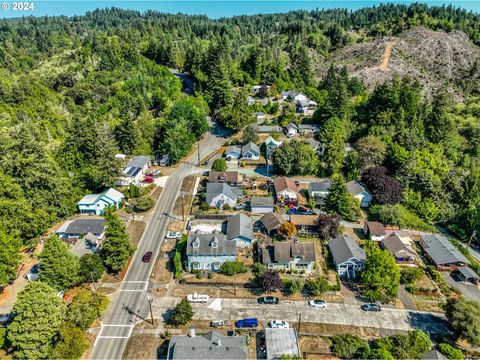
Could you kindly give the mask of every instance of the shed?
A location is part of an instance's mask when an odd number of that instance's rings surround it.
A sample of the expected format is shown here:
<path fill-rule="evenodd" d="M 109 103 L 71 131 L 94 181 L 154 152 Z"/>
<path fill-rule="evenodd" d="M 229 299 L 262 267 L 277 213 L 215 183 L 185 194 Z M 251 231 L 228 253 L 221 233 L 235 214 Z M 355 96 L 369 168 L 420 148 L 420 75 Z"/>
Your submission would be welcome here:
<path fill-rule="evenodd" d="M 480 280 L 479 276 L 476 274 L 474 270 L 469 267 L 464 266 L 466 267 L 458 267 L 455 272 L 458 277 L 464 282 L 470 282 L 474 284 L 478 284 Z"/>
<path fill-rule="evenodd" d="M 274 201 L 272 197 L 252 197 L 250 202 L 251 206 L 251 212 L 254 213 L 266 213 L 273 212 L 274 206 Z"/>

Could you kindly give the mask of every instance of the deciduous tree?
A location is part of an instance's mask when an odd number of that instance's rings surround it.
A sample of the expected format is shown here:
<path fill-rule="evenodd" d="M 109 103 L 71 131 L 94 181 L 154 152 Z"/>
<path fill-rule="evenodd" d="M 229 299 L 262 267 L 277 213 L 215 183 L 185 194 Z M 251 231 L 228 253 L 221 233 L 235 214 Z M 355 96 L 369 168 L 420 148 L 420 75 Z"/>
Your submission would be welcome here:
<path fill-rule="evenodd" d="M 192 306 L 185 297 L 173 309 L 169 318 L 169 323 L 176 326 L 180 325 L 184 325 L 191 321 L 193 314 Z"/>
<path fill-rule="evenodd" d="M 278 272 L 273 270 L 266 270 L 258 276 L 258 279 L 261 286 L 263 290 L 267 293 L 283 289 L 283 283 L 280 277 Z"/>
<path fill-rule="evenodd" d="M 296 234 L 297 233 L 297 229 L 295 225 L 292 223 L 288 221 L 286 222 L 285 222 L 279 227 L 278 232 L 279 235 L 289 239 L 293 238 Z"/>
<path fill-rule="evenodd" d="M 447 303 L 446 310 L 446 315 L 455 333 L 459 338 L 467 340 L 472 346 L 480 346 L 480 302 L 466 299 L 464 296 L 457 299 L 450 298 Z"/>
<path fill-rule="evenodd" d="M 81 329 L 84 330 L 88 329 L 93 322 L 102 315 L 102 314 L 107 308 L 109 300 L 105 295 L 91 291 L 87 289 L 81 289 L 73 299 L 68 308 L 67 319 Z"/>

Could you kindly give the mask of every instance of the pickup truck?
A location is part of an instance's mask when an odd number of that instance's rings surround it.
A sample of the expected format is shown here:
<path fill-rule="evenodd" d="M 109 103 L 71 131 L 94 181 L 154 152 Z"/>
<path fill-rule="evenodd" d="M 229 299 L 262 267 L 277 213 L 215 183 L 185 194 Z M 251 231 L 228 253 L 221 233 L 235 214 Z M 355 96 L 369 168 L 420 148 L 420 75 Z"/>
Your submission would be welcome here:
<path fill-rule="evenodd" d="M 187 295 L 187 299 L 189 302 L 196 303 L 207 303 L 209 299 L 209 296 L 205 294 L 193 293 L 194 294 L 189 294 Z"/>

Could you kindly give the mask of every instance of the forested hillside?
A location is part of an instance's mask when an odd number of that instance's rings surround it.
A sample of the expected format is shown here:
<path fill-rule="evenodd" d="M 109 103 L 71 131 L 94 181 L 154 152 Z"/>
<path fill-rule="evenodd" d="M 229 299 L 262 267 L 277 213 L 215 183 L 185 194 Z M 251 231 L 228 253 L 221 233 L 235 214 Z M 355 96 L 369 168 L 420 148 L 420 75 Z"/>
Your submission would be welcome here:
<path fill-rule="evenodd" d="M 441 220 L 459 225 L 466 234 L 480 223 L 480 171 L 478 167 L 480 150 L 479 95 L 479 81 L 455 84 L 467 95 L 465 104 L 455 104 L 444 94 L 431 101 L 423 98 L 421 86 L 412 80 L 395 78 L 369 94 L 360 80 L 350 76 L 346 70 L 330 68 L 336 52 L 352 45 L 399 34 L 407 29 L 419 26 L 442 31 L 460 30 L 476 45 L 480 45 L 480 16 L 451 7 L 431 8 L 418 4 L 407 7 L 388 5 L 351 12 L 346 10 L 302 11 L 272 15 L 242 16 L 229 19 L 211 20 L 201 16 L 167 15 L 154 12 L 141 13 L 116 9 L 95 11 L 79 17 L 29 18 L 0 21 L 0 231 L 26 242 L 34 240 L 54 222 L 75 212 L 75 202 L 87 191 L 97 191 L 112 184 L 120 169 L 114 153 L 160 155 L 170 153 L 173 161 L 179 160 L 206 129 L 205 114 L 218 110 L 225 124 L 238 130 L 250 120 L 241 109 L 245 104 L 233 90 L 243 85 L 268 84 L 276 91 L 291 89 L 302 90 L 321 105 L 314 119 L 327 129 L 322 135 L 327 145 L 327 157 L 319 162 L 318 173 L 326 176 L 340 171 L 347 177 L 358 177 L 362 169 L 354 153 L 345 160 L 342 148 L 347 141 L 354 142 L 368 135 L 378 138 L 383 156 L 373 165 L 385 165 L 404 187 L 407 195 L 404 205 L 428 222 Z M 177 68 L 190 74 L 198 83 L 195 97 L 187 97 L 181 94 L 181 83 L 164 65 Z M 314 76 L 318 65 L 330 70 L 321 82 Z M 465 71 L 477 76 L 477 62 Z"/>

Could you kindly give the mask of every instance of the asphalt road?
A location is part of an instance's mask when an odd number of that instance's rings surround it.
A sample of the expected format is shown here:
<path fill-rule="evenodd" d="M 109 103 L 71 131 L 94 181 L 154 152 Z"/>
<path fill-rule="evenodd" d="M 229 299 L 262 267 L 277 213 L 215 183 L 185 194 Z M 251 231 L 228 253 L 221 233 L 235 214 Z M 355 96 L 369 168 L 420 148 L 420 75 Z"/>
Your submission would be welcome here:
<path fill-rule="evenodd" d="M 146 291 L 148 287 L 149 278 L 155 264 L 155 260 L 165 236 L 166 230 L 175 201 L 179 193 L 183 177 L 199 172 L 196 166 L 197 158 L 197 152 L 183 163 L 179 167 L 167 180 L 152 216 L 147 226 L 137 249 L 133 257 L 129 268 L 117 294 L 112 297 L 112 301 L 107 312 L 102 318 L 102 326 L 93 348 L 90 359 L 121 359 L 126 344 L 136 322 L 140 318 L 148 319 L 149 309 Z M 200 147 L 201 159 L 220 148 L 224 140 L 208 132 Z M 152 251 L 154 255 L 150 263 L 146 264 L 141 261 L 142 255 L 148 251 Z"/>
<path fill-rule="evenodd" d="M 307 301 L 293 301 L 281 300 L 278 305 L 270 305 L 258 304 L 256 299 L 222 298 L 211 298 L 207 304 L 192 304 L 195 320 L 228 320 L 231 325 L 238 319 L 255 317 L 264 324 L 276 319 L 291 322 L 297 322 L 300 315 L 302 322 L 377 328 L 395 331 L 408 331 L 414 329 L 419 329 L 434 334 L 443 334 L 448 333 L 449 329 L 444 316 L 440 314 L 419 311 L 398 309 L 390 307 L 383 307 L 380 313 L 362 311 L 359 305 L 332 303 L 328 304 L 326 308 L 313 308 L 307 305 Z M 167 317 L 170 309 L 174 307 L 181 299 L 172 297 L 167 298 L 163 297 L 154 299 L 153 308 L 155 318 Z"/>

